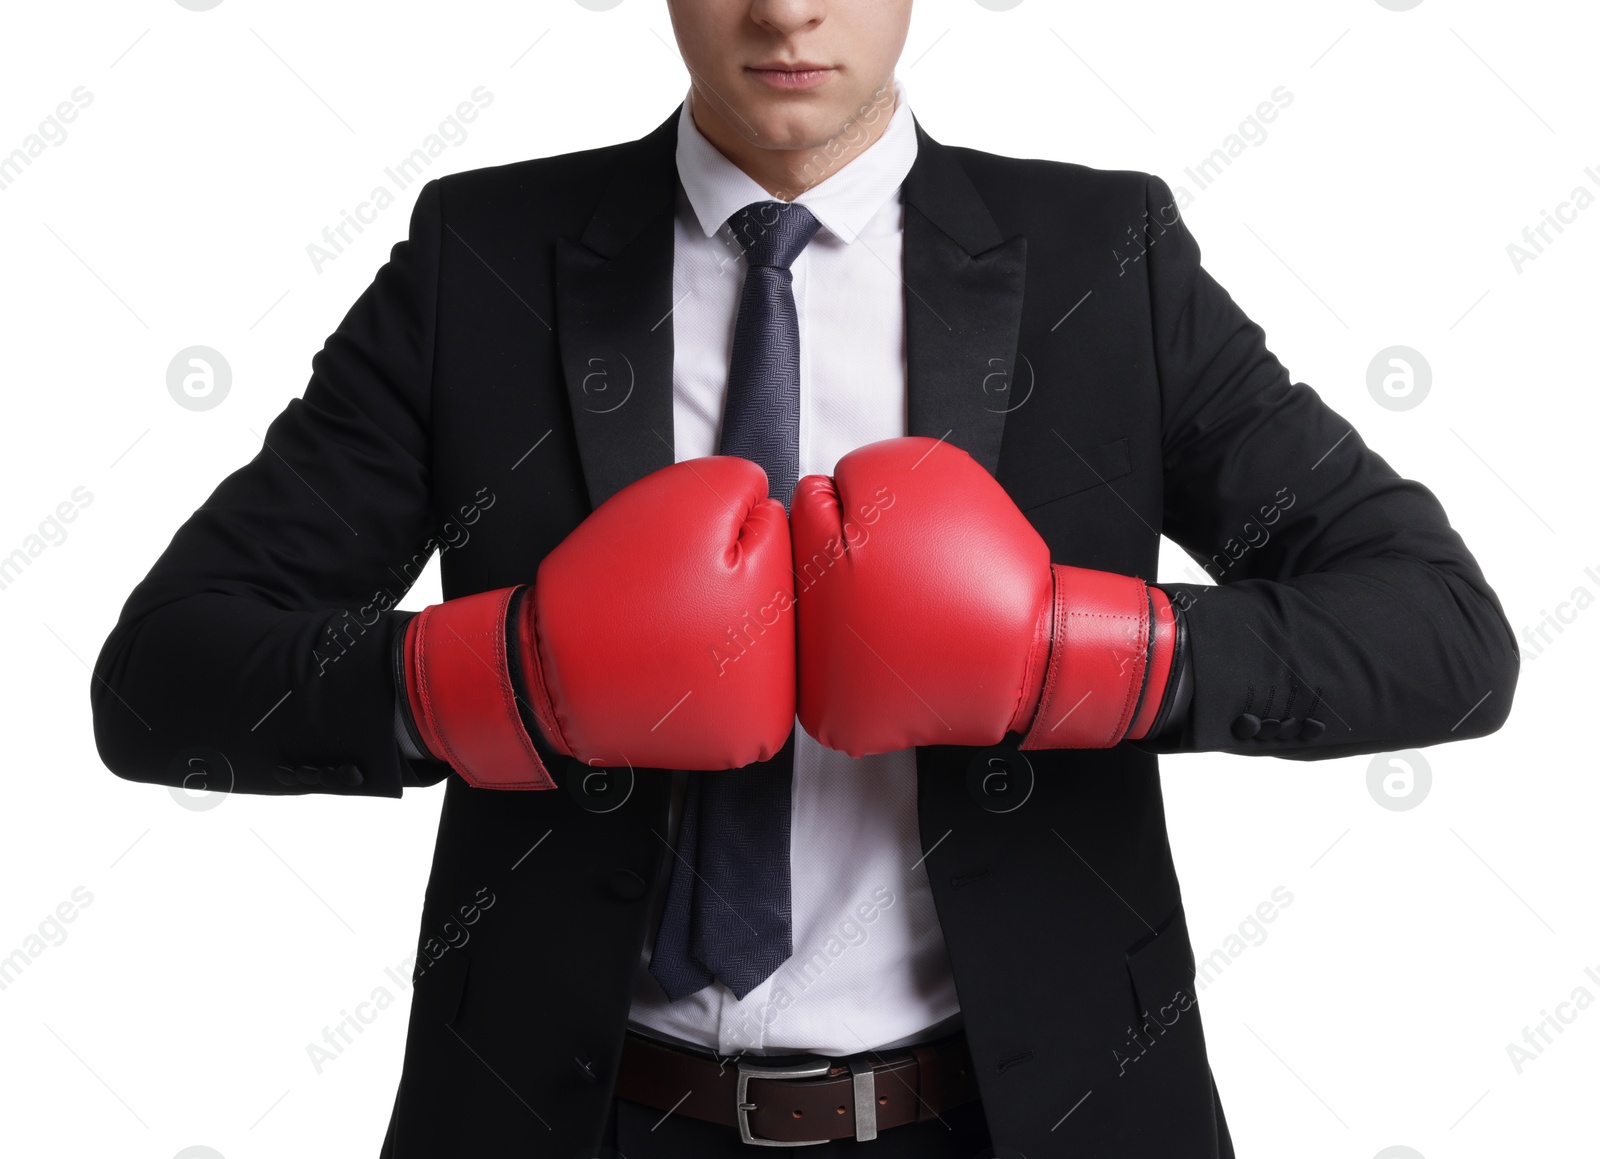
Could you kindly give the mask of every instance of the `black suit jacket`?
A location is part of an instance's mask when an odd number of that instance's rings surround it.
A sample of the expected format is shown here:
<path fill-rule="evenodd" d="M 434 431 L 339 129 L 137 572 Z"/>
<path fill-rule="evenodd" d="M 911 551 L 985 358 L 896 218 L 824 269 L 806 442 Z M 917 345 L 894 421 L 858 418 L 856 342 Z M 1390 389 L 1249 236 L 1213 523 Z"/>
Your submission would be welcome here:
<path fill-rule="evenodd" d="M 532 580 L 540 560 L 606 496 L 673 459 L 671 283 L 677 112 L 639 141 L 433 179 L 420 192 L 405 239 L 312 361 L 310 384 L 270 425 L 262 452 L 216 487 L 132 593 L 97 662 L 92 690 L 97 749 L 119 777 L 254 793 L 335 792 L 389 797 L 446 779 L 445 800 L 422 918 L 408 1044 L 384 1156 L 592 1155 L 601 1133 L 651 905 L 668 880 L 668 774 L 649 769 L 584 774 L 550 752 L 557 791 L 485 792 L 397 751 L 390 646 L 398 602 L 435 549 L 446 599 Z M 1510 710 L 1517 646 L 1496 597 L 1429 490 L 1398 475 L 1306 385 L 1292 383 L 1255 326 L 1199 264 L 1200 253 L 1159 177 L 945 147 L 918 128 L 918 156 L 902 187 L 910 432 L 956 443 L 996 475 L 1063 563 L 1155 578 L 1160 534 L 1177 541 L 1220 585 L 1164 584 L 1188 613 L 1196 682 L 1185 747 L 1311 760 L 1428 744 L 1492 732 Z M 918 750 L 919 818 L 929 878 L 995 1143 L 1003 1155 L 1219 1156 L 1232 1154 L 1194 997 L 1194 959 L 1166 834 L 1156 756 L 1128 743 L 1108 751 Z"/>

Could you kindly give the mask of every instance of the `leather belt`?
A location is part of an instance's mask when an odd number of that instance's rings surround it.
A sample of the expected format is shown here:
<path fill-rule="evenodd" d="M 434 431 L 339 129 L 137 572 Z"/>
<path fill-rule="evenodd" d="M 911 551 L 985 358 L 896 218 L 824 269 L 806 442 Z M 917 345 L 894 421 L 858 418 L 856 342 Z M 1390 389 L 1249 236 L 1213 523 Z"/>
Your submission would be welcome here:
<path fill-rule="evenodd" d="M 739 1129 L 742 1141 L 755 1145 L 796 1146 L 844 1138 L 868 1140 L 890 1127 L 933 1119 L 945 1110 L 980 1096 L 964 1035 L 961 1031 L 933 1042 L 833 1059 L 817 1055 L 797 1055 L 799 1062 L 778 1066 L 738 1058 L 722 1059 L 675 1048 L 629 1031 L 625 1038 L 614 1095 L 640 1104 Z"/>

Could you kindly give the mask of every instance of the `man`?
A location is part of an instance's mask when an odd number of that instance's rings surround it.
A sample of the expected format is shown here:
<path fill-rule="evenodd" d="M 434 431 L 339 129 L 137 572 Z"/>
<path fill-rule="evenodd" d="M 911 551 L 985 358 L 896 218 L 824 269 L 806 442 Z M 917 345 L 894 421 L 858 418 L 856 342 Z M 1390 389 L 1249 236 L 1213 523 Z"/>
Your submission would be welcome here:
<path fill-rule="evenodd" d="M 1161 179 L 942 146 L 916 123 L 894 76 L 911 0 L 668 0 L 692 86 L 684 104 L 640 141 L 433 180 L 421 191 L 406 239 L 314 360 L 310 385 L 270 426 L 263 453 L 218 486 L 130 597 L 95 669 L 95 737 L 108 767 L 127 778 L 265 793 L 321 791 L 387 796 L 448 782 L 424 913 L 405 1065 L 383 1155 L 718 1155 L 778 1141 L 867 1155 L 1232 1155 L 1194 997 L 1194 962 L 1162 813 L 1155 752 L 1209 750 L 1315 759 L 1482 736 L 1504 722 L 1518 675 L 1516 646 L 1497 599 L 1430 492 L 1396 474 L 1267 351 L 1262 334 L 1208 275 Z M 1220 584 L 1150 584 L 1163 532 Z M 416 615 L 394 607 L 438 546 L 445 600 Z"/>

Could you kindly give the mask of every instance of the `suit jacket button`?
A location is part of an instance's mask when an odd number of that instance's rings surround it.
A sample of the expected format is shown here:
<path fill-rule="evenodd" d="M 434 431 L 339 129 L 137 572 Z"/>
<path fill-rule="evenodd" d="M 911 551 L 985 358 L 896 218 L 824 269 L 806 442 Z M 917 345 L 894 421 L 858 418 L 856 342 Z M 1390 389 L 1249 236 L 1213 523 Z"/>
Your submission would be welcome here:
<path fill-rule="evenodd" d="M 1245 740 L 1254 738 L 1261 729 L 1262 721 L 1260 717 L 1250 713 L 1242 713 L 1232 722 L 1231 733 L 1236 739 Z"/>
<path fill-rule="evenodd" d="M 608 880 L 609 889 L 619 898 L 625 900 L 635 900 L 644 895 L 646 888 L 645 883 L 639 875 L 627 869 L 618 869 L 613 871 Z"/>
<path fill-rule="evenodd" d="M 318 785 L 320 778 L 320 770 L 313 766 L 303 765 L 294 770 L 298 780 L 301 784 L 310 785 Z"/>
<path fill-rule="evenodd" d="M 1260 740 L 1268 740 L 1278 736 L 1282 723 L 1278 718 L 1261 718 L 1259 729 L 1255 739 Z"/>
<path fill-rule="evenodd" d="M 1278 736 L 1278 740 L 1288 740 L 1295 739 L 1299 734 L 1302 724 L 1301 718 L 1291 717 L 1281 718 Z"/>
<path fill-rule="evenodd" d="M 274 769 L 273 775 L 276 782 L 286 786 L 293 786 L 299 783 L 298 779 L 293 768 L 286 766 L 279 766 Z"/>
<path fill-rule="evenodd" d="M 318 783 L 325 788 L 333 790 L 358 786 L 363 783 L 363 777 L 358 767 L 352 764 L 344 764 L 336 767 L 326 766 L 316 769 Z"/>
<path fill-rule="evenodd" d="M 1307 717 L 1303 722 L 1300 731 L 1300 739 L 1307 740 L 1315 740 L 1325 732 L 1325 722 Z"/>

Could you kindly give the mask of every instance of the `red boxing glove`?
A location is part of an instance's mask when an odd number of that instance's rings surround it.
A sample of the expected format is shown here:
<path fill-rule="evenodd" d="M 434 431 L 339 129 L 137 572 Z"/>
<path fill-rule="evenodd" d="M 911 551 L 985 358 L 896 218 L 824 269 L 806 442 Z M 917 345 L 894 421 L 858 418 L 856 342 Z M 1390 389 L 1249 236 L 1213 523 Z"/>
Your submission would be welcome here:
<path fill-rule="evenodd" d="M 526 789 L 556 787 L 533 744 L 534 729 L 556 750 L 590 765 L 720 770 L 769 759 L 781 748 L 794 724 L 796 680 L 790 543 L 782 504 L 768 497 L 764 472 L 753 462 L 735 457 L 711 457 L 674 464 L 635 482 L 604 502 L 543 560 L 532 583 L 452 599 L 425 609 L 406 624 L 399 663 L 415 730 L 427 751 L 478 788 Z"/>
<path fill-rule="evenodd" d="M 1142 739 L 1156 722 L 1172 665 L 1175 616 L 1164 594 L 1135 577 L 1051 564 L 1048 547 L 992 476 L 962 450 L 931 438 L 909 437 L 873 443 L 843 456 L 832 477 L 808 476 L 797 484 L 790 515 L 798 582 L 799 720 L 820 743 L 859 756 L 928 744 L 993 746 L 1009 732 L 1025 733 L 1021 748 L 1108 748 L 1125 739 Z"/>

